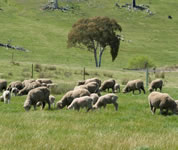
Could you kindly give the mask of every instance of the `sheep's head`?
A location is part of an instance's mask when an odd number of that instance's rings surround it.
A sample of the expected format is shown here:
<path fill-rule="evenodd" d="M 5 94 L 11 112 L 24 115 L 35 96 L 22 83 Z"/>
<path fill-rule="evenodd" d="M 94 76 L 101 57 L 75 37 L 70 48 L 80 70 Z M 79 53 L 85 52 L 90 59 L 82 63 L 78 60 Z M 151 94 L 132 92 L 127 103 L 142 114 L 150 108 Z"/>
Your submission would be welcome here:
<path fill-rule="evenodd" d="M 128 87 L 125 87 L 122 92 L 125 93 L 126 93 L 130 92 Z"/>
<path fill-rule="evenodd" d="M 61 102 L 57 102 L 57 109 L 62 109 L 64 107 L 62 102 L 60 101 Z"/>
<path fill-rule="evenodd" d="M 30 105 L 26 105 L 25 107 L 24 105 L 24 109 L 27 111 L 29 111 L 31 107 Z"/>
<path fill-rule="evenodd" d="M 154 91 L 153 90 L 152 88 L 149 88 L 149 91 L 150 93 Z"/>

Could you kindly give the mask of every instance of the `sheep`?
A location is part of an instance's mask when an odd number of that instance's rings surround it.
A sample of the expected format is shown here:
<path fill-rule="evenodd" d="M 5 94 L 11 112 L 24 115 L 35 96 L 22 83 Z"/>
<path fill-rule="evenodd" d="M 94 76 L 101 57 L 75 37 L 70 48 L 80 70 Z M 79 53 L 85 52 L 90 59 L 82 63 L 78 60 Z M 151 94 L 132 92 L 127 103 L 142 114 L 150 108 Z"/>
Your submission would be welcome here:
<path fill-rule="evenodd" d="M 54 106 L 52 107 L 55 107 L 55 97 L 52 95 L 50 95 L 49 98 L 50 104 Z M 40 101 L 38 102 L 37 102 L 36 106 L 38 107 L 42 105 L 42 102 Z"/>
<path fill-rule="evenodd" d="M 42 86 L 40 83 L 35 81 L 36 82 L 30 82 L 32 83 L 26 84 L 26 85 L 23 89 L 18 92 L 18 96 L 24 95 L 28 94 L 29 91 L 35 88 Z"/>
<path fill-rule="evenodd" d="M 90 82 L 88 83 L 83 85 L 77 86 L 73 89 L 75 90 L 76 89 L 78 89 L 80 88 L 88 90 L 90 93 L 98 93 L 100 95 L 99 91 L 99 87 L 98 83 L 94 82 Z"/>
<path fill-rule="evenodd" d="M 75 98 L 72 102 L 67 108 L 70 109 L 78 110 L 79 112 L 80 108 L 84 108 L 84 106 L 87 110 L 87 112 L 92 109 L 92 101 L 93 101 L 91 97 L 89 96 L 82 96 L 84 97 Z"/>
<path fill-rule="evenodd" d="M 84 81 L 79 81 L 77 85 L 80 86 L 78 85 L 82 85 L 87 84 L 91 82 L 95 82 L 98 83 L 99 87 L 101 86 L 101 80 L 95 77 L 95 78 L 88 79 Z"/>
<path fill-rule="evenodd" d="M 99 98 L 98 94 L 94 93 L 93 93 L 89 96 L 91 97 L 93 101 L 93 105 L 96 103 Z"/>
<path fill-rule="evenodd" d="M 72 103 L 73 99 L 84 96 L 89 96 L 90 94 L 90 92 L 89 91 L 85 89 L 79 89 L 81 88 L 78 89 L 69 91 L 63 96 L 61 100 L 57 102 L 57 108 L 60 109 L 65 108 L 63 107 L 68 106 Z"/>
<path fill-rule="evenodd" d="M 153 92 L 149 94 L 148 99 L 148 100 L 152 114 L 155 114 L 157 108 L 160 108 L 160 113 L 163 114 L 163 110 L 166 109 L 166 114 L 168 114 L 168 110 L 170 110 L 174 113 L 176 113 L 177 108 L 177 104 L 176 103 L 173 99 L 173 98 L 168 95 L 170 94 L 157 92 Z"/>
<path fill-rule="evenodd" d="M 5 80 L 0 80 L 0 92 L 4 90 L 6 90 L 7 86 L 7 81 Z"/>
<path fill-rule="evenodd" d="M 13 87 L 11 91 L 11 96 L 14 96 L 12 95 L 16 96 L 19 91 L 16 87 Z"/>
<path fill-rule="evenodd" d="M 48 84 L 52 84 L 52 80 L 48 79 L 37 79 L 36 81 L 41 83 L 42 84 L 43 83 L 47 85 Z"/>
<path fill-rule="evenodd" d="M 140 94 L 142 89 L 145 95 L 145 93 L 144 84 L 142 80 L 138 79 L 137 80 L 133 80 L 128 82 L 124 88 L 123 91 L 123 93 L 127 93 L 132 91 L 134 95 L 134 91 L 136 90 L 139 90 L 139 94 Z"/>
<path fill-rule="evenodd" d="M 115 108 L 116 112 L 118 109 L 118 103 L 117 102 L 118 96 L 112 93 L 108 94 L 107 94 L 100 97 L 99 98 L 98 100 L 93 107 L 93 109 L 101 108 L 103 106 L 105 108 L 107 104 L 113 104 Z"/>
<path fill-rule="evenodd" d="M 116 83 L 115 82 L 114 89 L 115 94 L 116 92 L 120 92 L 120 84 Z"/>
<path fill-rule="evenodd" d="M 113 93 L 114 93 L 114 86 L 116 82 L 114 79 L 110 79 L 108 80 L 107 80 L 102 83 L 100 89 L 99 87 L 99 91 L 105 91 L 107 88 L 108 92 L 109 92 L 110 87 L 111 88 Z"/>
<path fill-rule="evenodd" d="M 150 93 L 154 91 L 155 90 L 156 92 L 158 87 L 160 90 L 161 91 L 162 91 L 163 81 L 160 79 L 155 79 L 157 80 L 153 80 L 150 85 L 149 91 Z"/>
<path fill-rule="evenodd" d="M 23 87 L 25 87 L 31 83 L 37 81 L 33 79 L 28 79 L 30 80 L 24 80 L 22 83 Z"/>
<path fill-rule="evenodd" d="M 7 90 L 11 91 L 13 87 L 14 88 L 17 88 L 19 90 L 23 89 L 24 87 L 21 81 L 14 81 L 12 82 L 8 85 Z"/>
<path fill-rule="evenodd" d="M 29 111 L 31 107 L 32 104 L 34 108 L 35 111 L 36 109 L 36 105 L 38 101 L 39 103 L 39 100 L 42 104 L 42 109 L 44 109 L 46 103 L 48 103 L 48 109 L 50 109 L 50 103 L 49 98 L 50 92 L 48 88 L 44 87 L 37 87 L 39 88 L 32 89 L 28 94 L 26 99 L 24 103 L 24 109 L 27 111 Z"/>
<path fill-rule="evenodd" d="M 3 97 L 4 103 L 9 104 L 10 103 L 11 95 L 9 90 L 7 90 L 3 92 Z"/>

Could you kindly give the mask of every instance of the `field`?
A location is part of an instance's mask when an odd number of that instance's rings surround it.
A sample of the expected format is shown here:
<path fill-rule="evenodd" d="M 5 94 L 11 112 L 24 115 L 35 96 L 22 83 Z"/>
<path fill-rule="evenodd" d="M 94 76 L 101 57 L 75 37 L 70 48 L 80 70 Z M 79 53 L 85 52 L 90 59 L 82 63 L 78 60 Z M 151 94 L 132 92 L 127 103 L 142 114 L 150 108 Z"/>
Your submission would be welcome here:
<path fill-rule="evenodd" d="M 8 43 L 20 46 L 30 50 L 28 53 L 16 51 L 0 47 L 0 79 L 5 79 L 10 83 L 11 81 L 28 79 L 32 77 L 32 63 L 34 69 L 33 78 L 49 78 L 58 84 L 58 88 L 52 93 L 56 96 L 57 101 L 61 99 L 65 92 L 73 88 L 78 80 L 83 80 L 83 68 L 87 69 L 85 78 L 98 77 L 103 81 L 109 78 L 113 78 L 124 87 L 123 82 L 129 80 L 140 78 L 146 83 L 145 71 L 131 71 L 123 69 L 128 67 L 129 61 L 136 56 L 146 56 L 152 60 L 158 69 L 170 68 L 175 72 L 159 72 L 157 77 L 152 71 L 149 75 L 151 81 L 159 76 L 163 78 L 164 83 L 163 92 L 169 93 L 174 99 L 178 99 L 178 79 L 177 75 L 178 53 L 178 36 L 178 19 L 177 8 L 178 2 L 175 0 L 159 0 L 155 1 L 149 0 L 137 0 L 137 5 L 143 4 L 148 5 L 153 14 L 151 16 L 144 11 L 129 11 L 125 8 L 120 9 L 115 6 L 116 2 L 123 6 L 126 3 L 131 3 L 131 0 L 75 0 L 71 1 L 67 0 L 59 1 L 59 6 L 71 6 L 75 9 L 67 12 L 55 11 L 42 11 L 41 9 L 47 2 L 47 0 L 0 0 L 0 18 L 0 43 Z M 26 96 L 12 97 L 12 101 L 8 106 L 0 101 L 0 149 L 5 150 L 33 149 L 37 150 L 42 149 L 59 149 L 64 150 L 77 149 L 81 150 L 86 149 L 101 150 L 99 149 L 140 150 L 165 150 L 169 149 L 174 150 L 178 149 L 177 138 L 178 140 L 178 126 L 177 128 L 178 117 L 175 115 L 162 116 L 158 109 L 155 115 L 151 114 L 147 100 L 148 92 L 145 95 L 116 93 L 119 97 L 119 109 L 117 113 L 112 105 L 108 105 L 107 108 L 87 113 L 83 110 L 77 112 L 65 109 L 61 110 L 52 109 L 36 110 L 31 109 L 29 112 L 25 112 L 23 105 Z M 111 57 L 108 49 L 104 52 L 102 60 L 101 68 L 95 68 L 93 54 L 84 49 L 74 48 L 67 49 L 67 36 L 73 24 L 81 17 L 106 16 L 116 19 L 123 29 L 121 34 L 124 39 L 121 43 L 120 50 L 118 56 L 114 62 L 111 61 Z M 168 15 L 172 15 L 173 19 L 168 19 Z"/>

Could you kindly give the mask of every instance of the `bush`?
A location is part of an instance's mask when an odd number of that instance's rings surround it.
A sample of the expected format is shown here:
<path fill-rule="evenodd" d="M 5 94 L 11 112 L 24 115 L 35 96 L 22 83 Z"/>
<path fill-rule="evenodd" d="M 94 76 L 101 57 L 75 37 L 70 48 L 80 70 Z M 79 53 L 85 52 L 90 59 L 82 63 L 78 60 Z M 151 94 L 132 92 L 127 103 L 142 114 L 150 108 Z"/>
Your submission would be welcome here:
<path fill-rule="evenodd" d="M 121 80 L 121 84 L 124 85 L 126 85 L 128 83 L 129 79 L 125 78 Z"/>
<path fill-rule="evenodd" d="M 149 68 L 154 67 L 155 67 L 155 65 L 152 60 L 145 56 L 137 56 L 133 58 L 129 61 L 128 68 L 131 69 L 145 69 L 146 67 L 146 63 L 147 65 Z"/>

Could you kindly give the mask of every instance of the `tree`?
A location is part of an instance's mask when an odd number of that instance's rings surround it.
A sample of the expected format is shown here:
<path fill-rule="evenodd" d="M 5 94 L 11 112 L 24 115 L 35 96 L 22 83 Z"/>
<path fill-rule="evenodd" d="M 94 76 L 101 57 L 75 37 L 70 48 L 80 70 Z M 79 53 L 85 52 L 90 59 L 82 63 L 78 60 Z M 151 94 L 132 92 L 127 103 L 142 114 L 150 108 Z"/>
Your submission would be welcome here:
<path fill-rule="evenodd" d="M 120 35 L 117 34 L 118 30 L 119 31 L 121 32 L 122 30 L 121 26 L 116 22 L 116 20 L 108 18 L 109 17 L 96 17 L 92 18 L 82 19 L 79 20 L 73 25 L 71 30 L 68 35 L 68 47 L 86 46 L 88 50 L 94 53 L 94 55 L 96 67 L 100 67 L 101 65 L 101 60 L 103 53 L 107 46 L 111 47 L 110 48 L 110 52 L 112 57 L 112 61 L 114 61 L 118 54 L 120 43 Z M 99 53 L 99 56 L 96 54 Z M 99 62 L 98 60 L 99 58 Z"/>
<path fill-rule="evenodd" d="M 136 0 L 133 0 L 133 7 L 136 7 Z"/>

